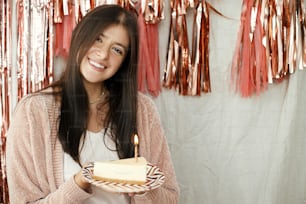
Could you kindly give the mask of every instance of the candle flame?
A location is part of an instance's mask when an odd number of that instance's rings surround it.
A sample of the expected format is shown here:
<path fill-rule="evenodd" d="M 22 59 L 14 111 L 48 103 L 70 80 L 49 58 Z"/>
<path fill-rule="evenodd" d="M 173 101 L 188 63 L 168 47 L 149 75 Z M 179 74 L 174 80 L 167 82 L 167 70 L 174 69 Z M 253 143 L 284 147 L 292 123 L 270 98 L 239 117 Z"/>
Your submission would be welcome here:
<path fill-rule="evenodd" d="M 139 143 L 138 135 L 136 133 L 134 136 L 134 145 L 138 145 Z"/>
<path fill-rule="evenodd" d="M 136 133 L 134 136 L 134 154 L 136 162 L 138 161 L 138 145 L 139 143 L 138 136 Z"/>

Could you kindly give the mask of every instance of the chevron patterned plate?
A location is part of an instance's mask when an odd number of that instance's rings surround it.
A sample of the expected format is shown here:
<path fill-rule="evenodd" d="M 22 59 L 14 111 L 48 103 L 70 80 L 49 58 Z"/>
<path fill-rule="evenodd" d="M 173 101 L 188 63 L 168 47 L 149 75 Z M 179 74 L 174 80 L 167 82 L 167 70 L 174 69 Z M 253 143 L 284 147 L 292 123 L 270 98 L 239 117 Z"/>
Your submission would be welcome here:
<path fill-rule="evenodd" d="M 82 169 L 82 172 L 87 181 L 94 185 L 103 189 L 106 191 L 110 192 L 123 193 L 133 193 L 150 191 L 151 190 L 157 188 L 163 184 L 165 180 L 165 178 L 164 174 L 158 167 L 153 165 L 149 163 L 147 165 L 147 180 L 145 184 L 141 185 L 133 184 L 129 184 L 110 182 L 102 181 L 93 179 L 92 176 L 93 169 L 94 165 L 94 163 L 90 163 Z"/>

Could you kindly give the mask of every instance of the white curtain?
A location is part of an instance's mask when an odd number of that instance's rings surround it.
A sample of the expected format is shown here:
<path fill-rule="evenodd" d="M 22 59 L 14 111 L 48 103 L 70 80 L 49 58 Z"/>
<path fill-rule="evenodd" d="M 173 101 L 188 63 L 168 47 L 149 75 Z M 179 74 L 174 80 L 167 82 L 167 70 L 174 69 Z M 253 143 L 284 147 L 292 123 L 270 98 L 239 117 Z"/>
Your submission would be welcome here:
<path fill-rule="evenodd" d="M 306 82 L 306 70 L 298 70 L 286 80 L 279 84 L 269 85 L 268 90 L 257 96 L 255 95 L 249 98 L 243 98 L 230 90 L 230 67 L 240 22 L 241 0 L 215 0 L 209 2 L 231 20 L 211 12 L 210 55 L 210 68 L 212 92 L 198 97 L 179 96 L 174 90 L 163 90 L 160 96 L 154 99 L 158 107 L 172 154 L 172 158 L 181 190 L 180 203 L 185 204 L 301 204 L 306 203 Z M 166 5 L 165 20 L 160 23 L 160 45 L 161 71 L 165 63 L 168 38 L 166 34 L 169 30 L 169 5 Z M 188 15 L 188 26 L 192 26 L 192 15 Z"/>

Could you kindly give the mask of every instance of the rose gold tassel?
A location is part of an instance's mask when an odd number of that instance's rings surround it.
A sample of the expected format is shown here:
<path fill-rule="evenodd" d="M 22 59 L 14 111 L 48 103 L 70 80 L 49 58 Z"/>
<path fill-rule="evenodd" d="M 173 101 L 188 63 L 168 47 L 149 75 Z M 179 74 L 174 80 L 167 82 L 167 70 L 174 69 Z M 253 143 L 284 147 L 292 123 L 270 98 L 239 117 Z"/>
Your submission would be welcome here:
<path fill-rule="evenodd" d="M 62 23 L 63 14 L 62 5 L 63 4 L 62 0 L 54 0 L 54 14 L 53 19 L 54 17 L 54 23 Z"/>
<path fill-rule="evenodd" d="M 17 26 L 18 32 L 17 49 L 18 64 L 17 62 L 18 67 L 17 71 L 18 79 L 18 99 L 23 98 L 21 97 L 25 95 L 29 92 L 28 79 L 28 75 L 29 57 L 28 57 L 30 41 L 29 35 L 30 31 L 29 29 L 30 9 L 29 11 L 30 5 L 28 1 L 19 0 L 17 6 Z"/>
<path fill-rule="evenodd" d="M 141 5 L 145 21 L 146 22 L 151 24 L 155 24 L 159 22 L 163 19 L 164 19 L 164 0 L 145 0 L 147 1 L 142 1 L 142 5 Z"/>
<path fill-rule="evenodd" d="M 177 37 L 176 25 L 177 13 L 176 4 L 178 3 L 174 0 L 171 0 L 171 13 L 170 26 L 169 39 L 167 57 L 167 61 L 166 66 L 164 70 L 163 81 L 163 86 L 169 89 L 176 88 L 176 81 L 177 59 L 176 61 L 177 54 L 177 50 L 178 46 Z"/>
<path fill-rule="evenodd" d="M 74 14 L 76 24 L 77 23 L 81 20 L 80 9 L 80 4 L 79 0 L 74 0 L 74 4 L 72 4 L 72 7 L 75 9 L 72 11 Z"/>
<path fill-rule="evenodd" d="M 182 95 L 188 95 L 188 81 L 190 65 L 190 57 L 188 45 L 187 25 L 186 20 L 186 5 L 178 1 L 171 1 L 171 10 L 172 8 L 171 17 L 172 15 L 171 21 L 168 50 L 166 67 L 164 71 L 163 86 L 167 88 L 172 89 L 170 88 L 178 89 L 178 93 Z"/>
<path fill-rule="evenodd" d="M 207 6 L 206 1 L 202 2 L 202 1 L 197 4 L 194 17 L 193 26 L 192 49 L 192 70 L 190 74 L 189 81 L 188 83 L 190 88 L 189 95 L 200 95 L 202 91 L 207 93 L 211 91 L 210 85 L 209 66 L 208 52 L 209 40 L 209 15 Z"/>
<path fill-rule="evenodd" d="M 170 21 L 170 28 L 168 44 L 168 49 L 166 57 L 166 64 L 163 73 L 163 86 L 171 90 L 174 85 L 175 81 L 173 81 L 176 70 L 175 65 L 175 48 L 177 45 L 175 44 L 174 37 L 174 33 L 176 16 L 176 12 L 172 9 L 172 13 Z M 171 1 L 172 3 L 174 2 L 172 1 Z"/>
<path fill-rule="evenodd" d="M 53 68 L 54 62 L 53 63 L 54 57 L 54 32 L 53 13 L 53 3 L 54 2 L 50 1 L 49 2 L 47 5 L 47 15 L 48 13 L 47 20 L 48 25 L 47 42 L 47 48 L 46 67 L 47 65 L 46 76 L 44 82 L 44 86 L 46 86 L 51 83 L 53 82 L 54 72 L 54 66 Z"/>
<path fill-rule="evenodd" d="M 169 37 L 169 41 L 166 66 L 164 70 L 163 82 L 163 86 L 170 89 L 172 88 L 177 89 L 180 95 L 189 95 L 198 96 L 202 92 L 206 93 L 211 92 L 209 64 L 209 39 L 210 21 L 209 10 L 213 10 L 218 14 L 222 16 L 222 14 L 205 1 L 182 0 L 180 1 L 171 1 L 171 17 Z M 193 26 L 192 47 L 192 53 L 189 52 L 186 16 L 187 5 L 195 9 Z"/>
<path fill-rule="evenodd" d="M 283 32 L 284 34 L 282 18 L 283 14 L 283 1 L 276 1 L 275 5 L 276 7 L 276 18 L 277 40 L 278 63 L 278 75 L 283 79 L 289 74 L 287 68 L 285 67 L 284 60 L 284 55 Z"/>
<path fill-rule="evenodd" d="M 232 71 L 232 81 L 236 86 L 243 96 L 249 96 L 255 91 L 257 94 L 265 88 L 266 78 L 269 83 L 277 83 L 281 82 L 295 72 L 296 68 L 304 69 L 305 65 L 306 52 L 305 33 L 305 16 L 304 1 L 300 0 L 291 1 L 287 0 L 276 0 L 270 1 L 264 0 L 258 1 L 263 5 L 258 7 L 258 12 L 261 12 L 260 17 L 260 23 L 257 21 L 255 32 L 251 32 L 252 39 L 256 41 L 248 42 L 248 38 L 245 38 L 246 33 L 248 33 L 249 14 L 253 12 L 250 8 L 250 2 L 243 1 L 243 9 L 241 17 L 242 21 L 240 28 L 238 41 L 233 60 Z M 245 65 L 252 66 L 252 71 L 246 71 Z M 259 67 L 264 68 L 266 65 L 266 69 L 258 72 Z M 266 53 L 265 58 L 261 55 L 264 51 Z M 260 65 L 261 61 L 266 61 L 266 63 Z M 256 89 L 252 90 L 254 84 Z M 251 84 L 248 78 L 251 77 Z M 256 63 L 252 62 L 255 58 Z M 254 73 L 257 73 L 254 79 Z M 252 13 L 251 15 L 251 23 L 252 21 Z M 258 36 L 257 41 L 255 36 Z M 249 48 L 249 43 L 251 43 Z M 267 73 L 267 78 L 265 77 Z"/>
<path fill-rule="evenodd" d="M 265 66 L 264 64 L 265 70 L 264 74 L 266 77 L 266 83 L 273 83 L 271 67 L 269 56 L 270 56 L 270 52 L 269 33 L 269 0 L 262 0 L 261 4 L 261 13 L 259 17 L 261 19 L 259 19 L 262 25 L 262 43 L 261 43 L 264 48 L 264 50 Z M 285 60 L 285 57 L 282 58 Z M 265 89 L 267 88 L 266 86 Z"/>
<path fill-rule="evenodd" d="M 91 9 L 93 9 L 95 5 L 95 4 L 94 0 L 89 0 L 85 1 L 83 0 L 79 0 L 80 4 L 79 2 L 80 12 L 83 18 Z"/>
<path fill-rule="evenodd" d="M 203 11 L 202 10 L 202 2 L 200 2 L 195 9 L 195 11 L 193 23 L 193 30 L 192 43 L 191 64 L 190 76 L 188 77 L 189 91 L 189 95 L 200 95 L 201 90 L 200 89 L 200 85 L 199 87 L 201 69 L 199 65 L 200 55 L 200 46 L 199 48 L 200 42 L 200 38 L 202 15 Z"/>
<path fill-rule="evenodd" d="M 201 59 L 198 64 L 201 64 L 201 91 L 206 93 L 211 92 L 210 78 L 209 63 L 209 37 L 210 25 L 210 21 L 209 10 L 208 12 L 209 7 L 205 0 L 202 3 L 202 14 L 201 31 L 200 35 L 201 43 L 200 41 L 201 53 Z"/>
<path fill-rule="evenodd" d="M 188 95 L 188 83 L 189 71 L 191 62 L 189 50 L 189 45 L 188 41 L 187 28 L 186 16 L 185 14 L 183 15 L 179 15 L 177 21 L 177 23 L 182 25 L 181 26 L 179 32 L 180 33 L 178 41 L 179 45 L 180 45 L 178 59 L 178 67 L 179 87 L 179 94 L 184 95 Z"/>
<path fill-rule="evenodd" d="M 5 0 L 0 0 L 0 13 L 1 17 L 0 22 L 1 27 L 0 42 L 0 87 L 1 91 L 0 96 L 1 105 L 0 114 L 1 123 L 0 148 L 0 187 L 1 191 L 0 196 L 0 203 L 9 203 L 8 191 L 6 175 L 6 162 L 5 157 L 6 135 L 9 124 L 10 117 L 10 113 L 12 109 L 10 102 L 11 96 L 11 64 L 12 66 L 10 55 L 11 57 L 11 26 L 10 28 L 11 22 L 11 17 L 10 2 Z"/>
<path fill-rule="evenodd" d="M 17 5 L 17 19 L 18 39 L 17 43 L 18 53 L 18 67 L 17 71 L 18 77 L 18 99 L 30 92 L 32 92 L 42 88 L 48 84 L 53 80 L 53 21 L 54 19 L 52 2 L 48 0 L 42 1 L 34 1 L 30 4 L 26 1 L 19 0 Z"/>
<path fill-rule="evenodd" d="M 30 54 L 31 58 L 31 65 L 29 66 L 30 84 L 30 91 L 33 92 L 42 88 L 45 74 L 46 45 L 46 33 L 47 29 L 46 16 L 47 16 L 46 11 L 46 4 L 37 0 L 32 2 L 31 3 L 30 26 L 30 34 L 31 50 Z"/>
<path fill-rule="evenodd" d="M 303 40 L 305 36 L 305 35 L 304 31 L 305 27 L 304 21 L 305 23 L 304 16 L 305 18 L 304 4 L 303 0 L 296 0 L 296 36 L 297 54 L 297 59 L 296 57 L 297 63 L 297 68 L 301 70 L 305 69 L 304 68 L 304 59 L 303 61 L 304 53 L 304 44 Z"/>
<path fill-rule="evenodd" d="M 287 18 L 287 33 L 286 37 L 287 59 L 288 69 L 291 74 L 295 72 L 295 61 L 294 57 L 296 50 L 296 45 L 294 44 L 295 38 L 295 20 L 294 15 L 295 17 L 292 1 L 289 1 L 285 0 L 284 3 L 284 7 L 286 12 Z"/>
<path fill-rule="evenodd" d="M 9 104 L 9 95 L 8 97 L 9 89 L 8 90 L 9 83 L 9 79 L 8 68 L 6 67 L 1 67 L 1 82 L 2 82 L 0 86 L 1 88 L 1 122 L 1 126 L 0 155 L 1 155 L 0 160 L 0 175 L 1 189 L 0 202 L 3 203 L 7 203 L 8 201 L 8 191 L 6 177 L 6 169 L 5 152 L 6 138 L 6 134 L 8 129 L 10 117 L 9 118 L 9 113 L 11 110 L 11 108 Z"/>
<path fill-rule="evenodd" d="M 268 70 L 265 43 L 264 45 L 263 41 L 265 38 L 265 34 L 263 21 L 261 19 L 262 13 L 264 13 L 264 9 L 265 7 L 260 6 L 259 2 L 258 0 L 256 7 L 258 9 L 257 12 L 256 20 L 253 25 L 255 25 L 254 30 L 253 50 L 251 50 L 255 53 L 253 54 L 254 58 L 254 63 L 253 65 L 255 70 L 253 70 L 253 74 L 254 92 L 258 95 L 263 91 L 267 89 L 268 87 Z"/>
<path fill-rule="evenodd" d="M 303 68 L 306 69 L 306 14 L 305 5 L 303 0 L 301 0 L 301 14 L 300 19 L 301 23 L 302 41 L 302 47 L 303 45 L 302 51 L 303 49 L 302 54 Z"/>

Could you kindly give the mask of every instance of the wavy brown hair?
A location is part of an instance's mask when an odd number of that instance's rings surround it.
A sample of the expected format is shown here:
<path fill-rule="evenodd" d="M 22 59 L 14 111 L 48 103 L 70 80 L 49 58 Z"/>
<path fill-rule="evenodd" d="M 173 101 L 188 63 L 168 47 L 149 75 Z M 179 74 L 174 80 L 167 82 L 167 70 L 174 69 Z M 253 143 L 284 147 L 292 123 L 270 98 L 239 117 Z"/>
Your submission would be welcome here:
<path fill-rule="evenodd" d="M 137 71 L 138 49 L 138 37 L 137 18 L 134 13 L 117 5 L 103 5 L 93 9 L 78 23 L 73 32 L 70 46 L 70 50 L 65 70 L 60 79 L 50 86 L 58 89 L 61 99 L 61 112 L 59 122 L 58 136 L 63 148 L 66 153 L 70 154 L 75 161 L 79 163 L 79 148 L 82 135 L 86 135 L 89 107 L 88 96 L 84 86 L 80 70 L 80 65 L 83 58 L 98 37 L 104 30 L 113 25 L 122 25 L 128 31 L 130 43 L 127 54 L 121 66 L 115 75 L 103 83 L 104 87 L 109 91 L 109 96 L 107 100 L 109 108 L 105 120 L 105 127 L 110 128 L 115 142 L 119 158 L 125 158 L 132 157 L 134 152 L 131 138 L 137 131 Z"/>

